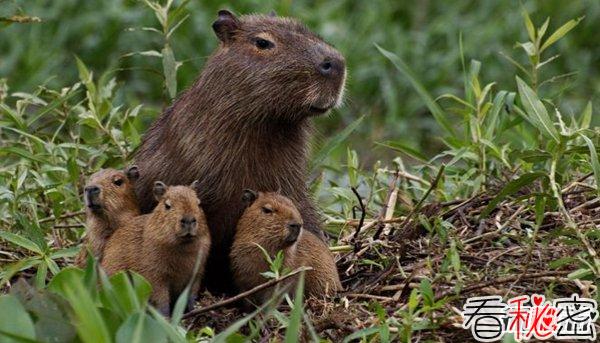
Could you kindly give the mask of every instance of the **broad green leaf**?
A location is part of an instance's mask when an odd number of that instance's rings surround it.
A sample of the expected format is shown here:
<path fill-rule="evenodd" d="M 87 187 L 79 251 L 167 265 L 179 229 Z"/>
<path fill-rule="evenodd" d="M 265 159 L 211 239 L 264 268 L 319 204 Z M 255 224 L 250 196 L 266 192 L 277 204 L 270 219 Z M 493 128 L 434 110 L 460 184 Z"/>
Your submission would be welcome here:
<path fill-rule="evenodd" d="M 34 155 L 28 151 L 24 149 L 14 146 L 0 147 L 0 156 L 5 155 L 15 155 L 23 158 L 30 161 L 38 162 L 44 164 L 52 164 L 48 159 L 43 158 L 38 154 Z"/>
<path fill-rule="evenodd" d="M 504 187 L 488 204 L 484 209 L 478 218 L 482 219 L 486 218 L 490 213 L 496 206 L 498 204 L 508 196 L 514 194 L 524 187 L 531 184 L 536 180 L 540 178 L 547 177 L 546 173 L 540 172 L 530 172 L 522 175 L 518 178 L 507 183 Z"/>
<path fill-rule="evenodd" d="M 76 334 L 74 324 L 70 323 L 68 316 L 69 305 L 63 298 L 58 295 L 43 289 L 36 289 L 22 279 L 12 285 L 10 293 L 16 297 L 35 321 L 34 323 L 36 336 L 39 341 L 45 343 L 66 342 L 70 342 L 74 341 Z"/>
<path fill-rule="evenodd" d="M 157 324 L 157 325 L 161 327 L 168 337 L 169 341 L 173 343 L 186 343 L 187 341 L 185 337 L 185 331 L 182 327 L 172 325 L 166 320 L 164 316 L 157 311 L 157 310 L 150 306 L 148 309 L 150 313 L 151 313 Z"/>
<path fill-rule="evenodd" d="M 184 290 L 179 296 L 172 310 L 171 317 L 171 323 L 176 326 L 180 321 L 185 311 L 190 296 L 190 284 L 188 284 Z"/>
<path fill-rule="evenodd" d="M 9 242 L 22 247 L 32 252 L 42 255 L 43 253 L 37 244 L 30 240 L 20 235 L 5 231 L 0 231 L 0 238 L 1 238 Z"/>
<path fill-rule="evenodd" d="M 538 228 L 542 225 L 543 220 L 545 216 L 546 201 L 546 197 L 542 196 L 536 196 L 535 203 L 535 223 Z"/>
<path fill-rule="evenodd" d="M 4 104 L 0 104 L 0 108 L 17 127 L 21 129 L 26 129 L 26 126 L 24 121 L 22 117 L 15 111 L 6 105 Z"/>
<path fill-rule="evenodd" d="M 80 269 L 71 267 L 67 267 L 55 276 L 48 285 L 48 289 L 56 292 L 64 296 L 69 302 L 73 309 L 74 321 L 78 323 L 77 328 L 78 336 L 84 343 L 101 342 L 111 342 L 112 340 L 106 323 L 90 292 L 84 285 L 84 272 Z"/>
<path fill-rule="evenodd" d="M 530 123 L 540 130 L 544 135 L 548 135 L 558 143 L 560 140 L 558 132 L 554 126 L 554 124 L 550 118 L 546 109 L 533 90 L 523 81 L 517 76 L 516 78 L 521 100 L 526 112 L 526 116 Z"/>
<path fill-rule="evenodd" d="M 356 152 L 347 147 L 347 170 L 349 183 L 351 187 L 358 187 L 358 173 L 359 175 L 358 156 Z"/>
<path fill-rule="evenodd" d="M 177 71 L 176 62 L 172 49 L 169 45 L 165 45 L 162 51 L 163 63 L 163 69 L 165 80 L 165 84 L 171 99 L 175 98 L 177 91 L 177 82 L 176 75 Z"/>
<path fill-rule="evenodd" d="M 141 275 L 134 273 L 119 272 L 113 275 L 107 280 L 105 275 L 101 273 L 101 279 L 102 289 L 99 294 L 101 300 L 105 306 L 120 314 L 123 319 L 128 316 L 136 312 L 141 310 L 149 298 L 151 291 L 151 286 Z"/>
<path fill-rule="evenodd" d="M 421 282 L 419 288 L 421 294 L 423 298 L 423 303 L 426 305 L 432 306 L 434 301 L 434 296 L 432 287 L 431 283 L 428 279 L 424 278 Z"/>
<path fill-rule="evenodd" d="M 133 313 L 121 326 L 116 333 L 116 343 L 152 343 L 167 342 L 167 335 L 153 318 L 148 315 L 144 312 L 139 312 L 137 313 Z"/>
<path fill-rule="evenodd" d="M 75 57 L 80 79 L 87 89 L 92 98 L 95 97 L 96 93 L 96 88 L 93 82 L 92 74 L 88 69 L 84 63 L 79 57 L 75 56 Z"/>
<path fill-rule="evenodd" d="M 550 18 L 548 16 L 538 31 L 538 36 L 535 38 L 539 41 L 541 41 L 541 40 L 545 34 L 548 27 Z"/>
<path fill-rule="evenodd" d="M 580 280 L 584 279 L 584 280 L 594 275 L 593 271 L 587 268 L 581 268 L 574 271 L 567 275 L 568 278 L 572 280 Z"/>
<path fill-rule="evenodd" d="M 76 256 L 81 248 L 82 247 L 76 246 L 75 247 L 65 248 L 58 250 L 54 251 L 48 256 L 53 259 L 58 259 L 63 258 L 72 257 Z"/>
<path fill-rule="evenodd" d="M 2 274 L 1 272 L 2 277 L 0 281 L 0 286 L 2 286 L 11 279 L 14 275 L 20 271 L 28 269 L 43 262 L 38 258 L 25 258 L 9 264 L 2 266 Z"/>
<path fill-rule="evenodd" d="M 36 136 L 15 128 L 9 127 L 2 127 L 2 129 L 3 129 L 11 131 L 18 133 L 18 134 L 28 138 L 35 143 L 37 143 L 38 147 L 43 148 L 46 144 L 46 142 L 40 138 Z"/>
<path fill-rule="evenodd" d="M 540 52 L 544 52 L 543 51 L 554 43 L 565 35 L 577 25 L 584 17 L 578 17 L 580 18 L 570 20 L 554 32 L 544 43 L 540 48 Z"/>
<path fill-rule="evenodd" d="M 493 105 L 486 119 L 487 123 L 486 125 L 487 127 L 484 137 L 485 137 L 489 140 L 493 139 L 494 135 L 494 132 L 497 128 L 498 124 L 499 116 L 501 112 L 504 108 L 505 102 L 506 97 L 508 93 L 505 91 L 501 91 L 494 97 Z"/>
<path fill-rule="evenodd" d="M 491 82 L 485 86 L 481 92 L 477 105 L 478 108 L 482 108 L 482 106 L 486 100 L 487 96 L 491 89 L 496 83 L 495 82 Z"/>
<path fill-rule="evenodd" d="M 24 340 L 31 340 L 35 341 L 35 330 L 33 322 L 31 318 L 23 306 L 15 296 L 11 295 L 0 295 L 0 341 L 9 343 L 12 342 L 21 342 Z M 14 337 L 16 339 L 8 338 L 10 337 Z"/>
<path fill-rule="evenodd" d="M 48 265 L 45 263 L 40 263 L 38 266 L 35 277 L 34 282 L 35 286 L 40 289 L 44 287 L 45 286 L 46 276 L 47 278 Z"/>
<path fill-rule="evenodd" d="M 535 42 L 536 40 L 536 32 L 535 27 L 530 17 L 528 12 L 524 9 L 522 9 L 522 15 L 524 19 L 526 28 L 531 42 Z"/>
<path fill-rule="evenodd" d="M 580 128 L 583 129 L 587 129 L 590 127 L 592 119 L 592 102 L 590 101 L 589 100 L 582 114 L 581 119 Z"/>
<path fill-rule="evenodd" d="M 45 115 L 49 113 L 65 103 L 70 99 L 79 94 L 80 94 L 80 90 L 76 89 L 80 87 L 74 86 L 69 93 L 54 100 L 48 105 L 41 108 L 39 112 L 32 116 L 32 117 L 27 123 L 28 127 L 32 125 Z"/>
<path fill-rule="evenodd" d="M 524 42 L 526 43 L 518 43 L 521 48 L 526 52 L 528 56 L 535 56 L 536 54 L 535 47 L 533 43 L 529 42 Z"/>

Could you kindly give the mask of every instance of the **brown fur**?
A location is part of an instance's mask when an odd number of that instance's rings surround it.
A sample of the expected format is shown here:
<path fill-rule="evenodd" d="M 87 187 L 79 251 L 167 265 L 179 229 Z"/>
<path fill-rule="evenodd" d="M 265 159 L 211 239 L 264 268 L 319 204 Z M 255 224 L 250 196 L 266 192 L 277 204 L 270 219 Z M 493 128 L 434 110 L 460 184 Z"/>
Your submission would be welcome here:
<path fill-rule="evenodd" d="M 319 296 L 330 294 L 342 289 L 334 260 L 325 243 L 313 234 L 302 229 L 295 231 L 289 229 L 290 224 L 302 224 L 302 219 L 295 205 L 288 198 L 276 193 L 259 193 L 255 200 L 251 199 L 251 203 L 239 220 L 230 256 L 234 281 L 239 290 L 245 291 L 267 281 L 261 273 L 269 270 L 269 266 L 259 246 L 265 249 L 272 259 L 280 250 L 284 255 L 284 267 L 294 269 L 302 266 L 313 267 L 306 273 L 305 294 Z M 266 290 L 252 298 L 257 304 L 265 301 L 272 295 L 272 290 Z M 273 213 L 265 213 L 264 208 L 270 209 Z"/>
<path fill-rule="evenodd" d="M 87 231 L 82 248 L 76 259 L 76 265 L 83 268 L 86 264 L 88 248 L 94 257 L 101 261 L 104 248 L 106 242 L 116 229 L 132 218 L 140 214 L 139 208 L 134 188 L 135 182 L 139 176 L 137 166 L 132 166 L 123 171 L 112 169 L 103 169 L 93 174 L 89 179 L 84 188 L 84 197 L 86 216 L 86 225 Z M 99 192 L 91 195 L 90 190 L 97 187 Z"/>
<path fill-rule="evenodd" d="M 152 213 L 136 217 L 129 221 L 110 238 L 106 246 L 104 260 L 102 265 L 109 275 L 121 270 L 132 270 L 144 276 L 153 285 L 152 301 L 163 313 L 168 314 L 180 294 L 191 280 L 197 258 L 199 265 L 197 277 L 192 283 L 190 296 L 194 296 L 199 288 L 210 246 L 210 233 L 207 226 L 205 217 L 194 189 L 184 186 L 177 186 L 167 187 L 159 181 L 154 188 L 158 200 L 158 204 Z M 181 224 L 182 218 L 193 218 L 196 222 L 196 228 L 193 235 L 182 239 L 181 234 L 186 232 Z M 165 193 L 160 191 L 161 186 Z"/>
<path fill-rule="evenodd" d="M 310 232 L 304 230 L 300 236 L 297 243 L 296 254 L 297 258 L 296 263 L 297 266 L 308 266 L 314 269 L 307 272 L 305 279 L 305 294 L 317 297 L 327 295 L 331 295 L 343 290 L 334 259 L 327 245 L 320 239 Z"/>
<path fill-rule="evenodd" d="M 307 177 L 307 144 L 311 131 L 311 117 L 322 113 L 339 104 L 345 77 L 344 59 L 338 52 L 301 24 L 292 19 L 254 15 L 236 17 L 222 10 L 213 26 L 221 42 L 219 47 L 208 60 L 195 84 L 181 95 L 154 123 L 148 131 L 136 156 L 136 161 L 144 173 L 136 188 L 143 212 L 149 212 L 155 204 L 149 190 L 152 181 L 159 179 L 169 183 L 187 183 L 197 178 L 201 183 L 200 196 L 204 205 L 213 241 L 208 273 L 215 275 L 207 281 L 220 283 L 212 285 L 211 290 L 226 290 L 231 282 L 227 273 L 229 252 L 237 221 L 245 208 L 239 198 L 239 189 L 251 188 L 263 191 L 280 191 L 298 204 L 306 229 L 320 236 L 320 218 L 310 198 L 306 183 Z M 325 60 L 334 62 L 333 73 L 326 76 L 319 71 L 319 65 Z M 266 39 L 272 42 L 273 48 L 260 49 L 256 39 Z"/>

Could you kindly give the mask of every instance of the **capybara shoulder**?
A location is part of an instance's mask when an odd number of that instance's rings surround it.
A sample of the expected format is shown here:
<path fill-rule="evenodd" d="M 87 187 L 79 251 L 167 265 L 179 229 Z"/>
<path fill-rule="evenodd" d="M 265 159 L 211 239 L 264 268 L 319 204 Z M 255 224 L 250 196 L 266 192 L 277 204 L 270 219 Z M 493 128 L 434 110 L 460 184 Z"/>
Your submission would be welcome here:
<path fill-rule="evenodd" d="M 81 267 L 85 265 L 87 256 L 88 248 L 96 259 L 102 260 L 102 253 L 107 240 L 119 226 L 123 225 L 128 220 L 140 214 L 137 198 L 135 192 L 135 183 L 139 176 L 138 166 L 130 166 L 124 170 L 108 169 L 103 169 L 91 175 L 84 188 L 84 200 L 86 216 L 86 236 L 81 250 L 76 259 L 76 264 Z"/>

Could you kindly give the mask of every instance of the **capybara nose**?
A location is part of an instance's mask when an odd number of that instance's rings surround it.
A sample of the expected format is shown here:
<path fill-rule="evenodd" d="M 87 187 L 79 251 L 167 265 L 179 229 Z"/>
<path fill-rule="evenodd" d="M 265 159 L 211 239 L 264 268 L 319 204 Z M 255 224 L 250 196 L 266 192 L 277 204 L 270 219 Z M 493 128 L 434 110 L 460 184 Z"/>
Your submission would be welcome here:
<path fill-rule="evenodd" d="M 337 57 L 325 57 L 322 62 L 318 65 L 318 69 L 321 75 L 328 77 L 335 77 L 340 75 L 344 72 L 345 65 L 343 60 Z"/>
<path fill-rule="evenodd" d="M 197 221 L 195 217 L 186 215 L 182 217 L 181 222 L 181 226 L 182 230 L 187 232 L 191 234 L 195 232 L 194 231 L 195 227 L 196 229 Z"/>
<path fill-rule="evenodd" d="M 100 189 L 98 186 L 92 185 L 93 186 L 88 186 L 84 188 L 85 193 L 89 195 L 90 196 L 94 196 L 99 194 L 100 193 Z"/>
<path fill-rule="evenodd" d="M 300 233 L 301 227 L 302 229 L 302 224 L 301 224 L 297 222 L 291 222 L 286 225 L 286 226 L 289 232 L 285 240 L 289 243 L 292 243 L 296 241 Z"/>

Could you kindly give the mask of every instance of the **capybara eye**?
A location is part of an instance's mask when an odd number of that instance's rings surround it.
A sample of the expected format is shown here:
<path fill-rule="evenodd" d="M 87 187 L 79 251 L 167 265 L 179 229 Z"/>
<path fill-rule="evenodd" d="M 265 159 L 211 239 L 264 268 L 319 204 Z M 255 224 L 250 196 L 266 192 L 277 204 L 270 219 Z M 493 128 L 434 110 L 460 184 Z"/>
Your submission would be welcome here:
<path fill-rule="evenodd" d="M 266 39 L 258 38 L 255 42 L 256 47 L 262 50 L 269 49 L 275 46 L 274 45 L 274 44 Z"/>
<path fill-rule="evenodd" d="M 172 207 L 170 201 L 166 200 L 168 201 L 165 201 L 165 209 L 170 210 Z"/>
<path fill-rule="evenodd" d="M 273 209 L 272 209 L 268 207 L 262 207 L 262 212 L 266 214 L 270 214 L 273 213 Z"/>
<path fill-rule="evenodd" d="M 114 183 L 115 185 L 121 187 L 119 186 L 123 185 L 123 181 L 124 183 L 123 179 L 117 179 L 113 181 L 113 185 Z"/>

